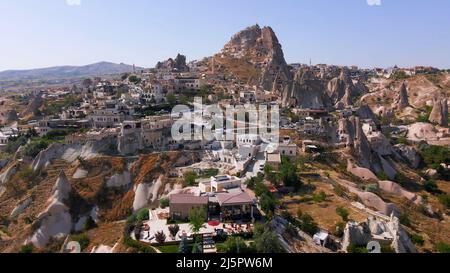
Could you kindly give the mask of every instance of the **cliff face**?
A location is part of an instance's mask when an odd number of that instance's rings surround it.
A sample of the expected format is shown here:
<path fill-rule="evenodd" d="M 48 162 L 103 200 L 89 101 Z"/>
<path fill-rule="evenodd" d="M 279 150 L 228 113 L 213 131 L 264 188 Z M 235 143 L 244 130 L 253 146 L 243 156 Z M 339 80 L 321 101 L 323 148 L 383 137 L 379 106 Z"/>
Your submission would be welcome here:
<path fill-rule="evenodd" d="M 301 68 L 295 75 L 293 82 L 285 87 L 283 94 L 283 106 L 296 106 L 302 108 L 306 108 L 317 109 L 325 107 L 329 102 L 328 98 L 323 91 L 325 87 L 322 81 L 314 76 L 313 72 L 308 68 Z"/>

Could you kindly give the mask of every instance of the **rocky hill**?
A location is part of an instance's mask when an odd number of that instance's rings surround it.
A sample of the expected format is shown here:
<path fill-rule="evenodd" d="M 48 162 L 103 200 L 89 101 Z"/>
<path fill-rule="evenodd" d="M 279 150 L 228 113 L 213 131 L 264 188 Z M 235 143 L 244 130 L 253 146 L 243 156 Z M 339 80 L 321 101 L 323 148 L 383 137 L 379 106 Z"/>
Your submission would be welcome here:
<path fill-rule="evenodd" d="M 283 86 L 291 80 L 292 76 L 287 65 L 282 48 L 274 31 L 269 27 L 262 28 L 258 25 L 254 25 L 243 30 L 234 35 L 231 39 L 217 55 L 213 58 L 215 67 L 217 65 L 219 70 L 233 74 L 240 80 L 256 84 L 260 84 L 267 90 L 271 90 L 275 89 L 281 92 Z M 238 65 L 234 67 L 233 63 Z"/>

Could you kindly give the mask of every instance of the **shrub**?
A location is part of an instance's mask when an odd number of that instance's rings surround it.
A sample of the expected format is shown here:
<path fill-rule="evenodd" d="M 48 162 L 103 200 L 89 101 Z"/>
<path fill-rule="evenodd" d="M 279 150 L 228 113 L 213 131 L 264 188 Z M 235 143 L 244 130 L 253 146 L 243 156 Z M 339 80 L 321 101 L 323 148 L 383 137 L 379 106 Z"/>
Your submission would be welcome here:
<path fill-rule="evenodd" d="M 368 249 L 367 248 L 362 246 L 358 246 L 354 244 L 350 244 L 347 249 L 347 252 L 350 253 L 369 253 Z"/>
<path fill-rule="evenodd" d="M 347 222 L 348 221 L 349 211 L 342 207 L 338 207 L 336 208 L 336 212 L 343 220 L 343 221 Z"/>
<path fill-rule="evenodd" d="M 255 227 L 254 240 L 255 244 L 255 248 L 258 253 L 278 253 L 282 252 L 282 248 L 279 241 L 277 234 L 269 229 L 268 227 L 264 226 L 258 226 L 260 227 Z"/>
<path fill-rule="evenodd" d="M 160 207 L 164 209 L 165 208 L 169 207 L 170 203 L 169 204 L 169 199 L 165 198 L 161 199 L 160 200 Z"/>
<path fill-rule="evenodd" d="M 246 253 L 248 248 L 243 238 L 236 236 L 231 236 L 226 239 L 226 240 L 222 247 L 221 251 L 225 253 L 237 254 L 242 253 Z"/>
<path fill-rule="evenodd" d="M 301 230 L 307 233 L 312 236 L 313 235 L 318 232 L 319 228 L 317 224 L 314 221 L 313 217 L 306 213 L 303 213 L 299 219 L 298 226 Z"/>
<path fill-rule="evenodd" d="M 345 188 L 339 185 L 336 185 L 334 189 L 335 192 L 337 196 L 342 197 L 346 196 L 345 195 Z"/>
<path fill-rule="evenodd" d="M 423 237 L 417 234 L 410 234 L 411 241 L 416 245 L 421 246 L 423 246 L 425 241 L 424 241 Z"/>
<path fill-rule="evenodd" d="M 275 210 L 277 205 L 277 200 L 270 194 L 264 193 L 260 198 L 259 202 L 262 210 L 267 213 L 272 212 L 272 214 Z"/>
<path fill-rule="evenodd" d="M 194 186 L 197 178 L 197 174 L 194 172 L 188 172 L 184 175 L 185 185 L 190 186 Z"/>
<path fill-rule="evenodd" d="M 400 223 L 405 226 L 411 226 L 411 222 L 408 214 L 401 214 L 399 218 Z"/>
<path fill-rule="evenodd" d="M 437 194 L 441 193 L 441 192 L 436 182 L 437 181 L 431 180 L 427 180 L 424 184 L 424 189 L 429 193 L 433 194 Z"/>
<path fill-rule="evenodd" d="M 326 193 L 323 191 L 322 191 L 318 194 L 313 195 L 313 198 L 314 202 L 319 203 L 325 202 L 327 197 Z"/>
<path fill-rule="evenodd" d="M 172 225 L 168 227 L 170 234 L 175 238 L 178 233 L 180 229 L 181 228 L 177 225 Z"/>
<path fill-rule="evenodd" d="M 163 231 L 162 231 L 155 233 L 155 240 L 156 240 L 158 244 L 162 244 L 165 243 L 166 240 L 166 236 Z"/>
<path fill-rule="evenodd" d="M 450 253 L 450 245 L 441 242 L 437 244 L 437 249 L 439 253 Z"/>
<path fill-rule="evenodd" d="M 139 224 L 140 223 L 144 221 L 149 220 L 149 210 L 148 208 L 144 208 L 140 210 L 136 213 L 136 220 Z"/>
<path fill-rule="evenodd" d="M 20 248 L 19 253 L 24 254 L 28 254 L 33 253 L 34 249 L 34 246 L 31 244 L 26 244 L 28 245 L 24 245 Z"/>
<path fill-rule="evenodd" d="M 446 194 L 441 194 L 443 195 L 439 195 L 438 198 L 442 205 L 444 205 L 445 208 L 448 209 L 450 208 L 450 195 Z"/>
<path fill-rule="evenodd" d="M 340 222 L 336 224 L 334 234 L 335 236 L 340 238 L 341 237 L 344 235 L 345 226 L 346 224 L 342 222 Z"/>

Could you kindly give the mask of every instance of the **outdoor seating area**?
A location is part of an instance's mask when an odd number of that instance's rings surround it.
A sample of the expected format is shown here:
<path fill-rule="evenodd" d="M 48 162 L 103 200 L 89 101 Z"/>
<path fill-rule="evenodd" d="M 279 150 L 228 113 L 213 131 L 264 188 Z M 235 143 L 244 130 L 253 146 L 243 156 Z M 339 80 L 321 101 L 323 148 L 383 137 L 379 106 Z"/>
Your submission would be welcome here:
<path fill-rule="evenodd" d="M 179 230 L 175 236 L 172 235 L 170 231 L 170 227 L 175 225 L 168 223 L 167 211 L 163 210 L 153 210 L 149 212 L 150 216 L 148 221 L 142 224 L 139 241 L 153 244 L 158 243 L 155 234 L 162 232 L 166 236 L 165 243 L 169 243 L 180 242 L 183 238 L 192 239 L 194 234 L 189 223 L 178 223 Z M 239 222 L 233 223 L 222 223 L 216 220 L 212 220 L 204 224 L 203 226 L 197 234 L 206 237 L 213 237 L 218 235 L 225 236 L 244 234 L 252 233 L 254 228 L 253 224 Z"/>

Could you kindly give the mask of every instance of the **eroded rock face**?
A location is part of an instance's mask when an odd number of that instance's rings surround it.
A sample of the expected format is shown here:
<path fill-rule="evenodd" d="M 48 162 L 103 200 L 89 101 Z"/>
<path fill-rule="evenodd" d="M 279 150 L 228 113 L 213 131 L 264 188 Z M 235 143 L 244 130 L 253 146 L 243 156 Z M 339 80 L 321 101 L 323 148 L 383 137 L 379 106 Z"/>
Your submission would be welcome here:
<path fill-rule="evenodd" d="M 396 253 L 416 253 L 416 249 L 406 232 L 399 223 L 399 218 L 393 217 L 388 221 L 379 220 L 374 217 L 369 217 L 366 222 L 361 223 L 351 222 L 348 223 L 344 231 L 343 243 L 342 244 L 342 248 L 345 252 L 350 245 L 363 246 L 367 246 L 368 243 L 372 241 L 386 241 L 390 242 L 392 247 Z"/>
<path fill-rule="evenodd" d="M 448 107 L 448 103 L 447 99 L 444 99 L 440 100 L 435 100 L 433 109 L 430 115 L 429 121 L 434 124 L 436 124 L 444 127 L 448 126 L 448 114 L 449 116 Z"/>
<path fill-rule="evenodd" d="M 109 151 L 111 146 L 116 144 L 116 139 L 108 137 L 100 141 L 90 141 L 83 145 L 79 144 L 73 144 L 69 145 L 61 144 L 56 143 L 51 145 L 45 150 L 41 151 L 32 162 L 32 167 L 34 171 L 38 171 L 45 167 L 53 160 L 58 159 L 62 159 L 70 163 L 75 162 L 79 156 L 85 159 L 90 159 Z"/>
<path fill-rule="evenodd" d="M 156 66 L 156 69 L 162 69 L 171 71 L 175 70 L 179 72 L 185 72 L 189 71 L 189 68 L 186 63 L 186 56 L 180 54 L 179 53 L 175 59 L 170 58 L 167 60 L 163 62 L 158 62 Z"/>
<path fill-rule="evenodd" d="M 295 106 L 300 108 L 309 109 L 321 109 L 325 108 L 328 104 L 328 99 L 325 93 L 325 87 L 321 79 L 316 78 L 313 73 L 309 68 L 302 68 L 296 72 L 296 73 L 292 84 L 288 85 L 283 93 L 283 106 L 287 107 L 291 106 Z"/>
<path fill-rule="evenodd" d="M 333 105 L 338 106 L 342 103 L 342 99 L 348 94 L 344 102 L 348 104 L 349 102 L 351 105 L 351 98 L 359 96 L 367 92 L 368 90 L 366 86 L 360 81 L 355 85 L 349 75 L 347 70 L 343 69 L 339 77 L 332 79 L 328 84 L 328 89 L 327 91 Z"/>
<path fill-rule="evenodd" d="M 18 117 L 17 113 L 15 110 L 1 109 L 0 110 L 0 125 L 10 124 L 11 123 L 19 120 Z M 0 107 L 2 107 L 1 105 Z"/>
<path fill-rule="evenodd" d="M 127 186 L 131 184 L 132 183 L 131 179 L 131 175 L 130 172 L 126 171 L 123 173 L 114 175 L 106 182 L 106 186 L 110 188 L 114 188 Z"/>
<path fill-rule="evenodd" d="M 66 203 L 72 190 L 71 185 L 63 171 L 61 172 L 52 190 L 53 194 L 49 201 L 49 207 L 39 215 L 36 223 L 38 223 L 39 227 L 34 233 L 29 240 L 35 247 L 44 248 L 52 237 L 59 237 L 69 235 L 72 229 L 72 217 L 69 211 L 70 210 Z"/>
<path fill-rule="evenodd" d="M 135 198 L 133 204 L 133 209 L 135 212 L 145 207 L 154 202 L 159 198 L 158 193 L 162 185 L 162 181 L 163 177 L 161 175 L 157 180 L 150 184 L 144 183 L 139 184 L 135 188 Z"/>
<path fill-rule="evenodd" d="M 405 82 L 403 82 L 401 86 L 400 85 L 398 100 L 397 98 L 396 105 L 398 110 L 402 110 L 409 106 L 410 105 L 408 95 L 407 87 Z"/>
<path fill-rule="evenodd" d="M 395 151 L 404 159 L 405 159 L 408 164 L 413 168 L 415 169 L 419 167 L 421 160 L 421 158 L 417 151 L 412 147 L 403 144 L 399 144 L 395 146 L 394 147 Z"/>

